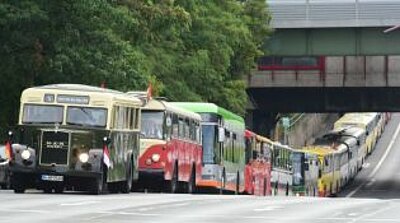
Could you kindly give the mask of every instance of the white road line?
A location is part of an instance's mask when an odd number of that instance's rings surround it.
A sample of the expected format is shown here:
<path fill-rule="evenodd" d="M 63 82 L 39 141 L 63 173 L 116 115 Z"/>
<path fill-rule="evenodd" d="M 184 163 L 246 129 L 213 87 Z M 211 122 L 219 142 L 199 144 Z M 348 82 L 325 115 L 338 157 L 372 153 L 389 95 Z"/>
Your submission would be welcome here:
<path fill-rule="evenodd" d="M 132 212 L 116 211 L 99 211 L 101 212 L 97 212 L 95 213 L 100 214 L 117 215 L 124 215 L 141 216 L 159 216 L 160 214 L 144 213 Z"/>
<path fill-rule="evenodd" d="M 379 169 L 383 163 L 393 147 L 394 143 L 396 140 L 400 131 L 400 123 L 397 127 L 397 128 L 394 135 L 391 140 L 384 154 L 378 163 L 368 177 L 368 178 L 372 178 L 376 173 Z M 359 186 L 354 190 L 346 196 L 348 198 L 352 196 L 360 190 L 366 183 L 365 181 L 364 183 Z"/>
<path fill-rule="evenodd" d="M 168 205 L 168 207 L 178 207 L 190 205 L 190 203 L 188 202 L 184 203 L 180 203 Z"/>
<path fill-rule="evenodd" d="M 80 202 L 66 203 L 64 203 L 58 204 L 61 206 L 81 206 L 91 204 L 101 203 L 98 201 L 84 201 Z"/>
<path fill-rule="evenodd" d="M 6 209 L 2 208 L 1 207 L 0 212 L 17 213 L 30 213 L 45 214 L 50 213 L 50 211 L 42 210 L 28 209 L 24 210 L 26 209 Z"/>
<path fill-rule="evenodd" d="M 284 209 L 283 208 L 282 206 L 268 206 L 270 207 L 263 208 L 259 208 L 252 210 L 257 212 L 266 211 L 272 211 L 280 209 Z"/>
<path fill-rule="evenodd" d="M 366 185 L 368 187 L 372 186 L 375 182 L 376 180 L 374 178 L 370 180 Z"/>

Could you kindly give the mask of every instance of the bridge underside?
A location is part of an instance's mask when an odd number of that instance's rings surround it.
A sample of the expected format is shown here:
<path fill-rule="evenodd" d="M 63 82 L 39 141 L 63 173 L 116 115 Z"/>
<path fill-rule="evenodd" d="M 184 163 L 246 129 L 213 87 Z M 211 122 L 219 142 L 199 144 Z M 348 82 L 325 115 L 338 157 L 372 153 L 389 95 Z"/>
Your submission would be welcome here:
<path fill-rule="evenodd" d="M 317 88 L 309 87 L 299 88 L 293 87 L 291 88 L 250 88 L 246 91 L 254 105 L 255 111 L 259 110 L 272 113 L 279 112 L 285 113 L 306 112 L 318 113 L 333 112 L 337 113 L 346 112 L 362 112 L 383 111 L 391 112 L 400 111 L 400 87 L 333 87 Z"/>
<path fill-rule="evenodd" d="M 400 55 L 400 41 L 400 31 L 395 31 L 388 33 L 382 32 L 388 27 L 378 27 L 374 28 L 370 27 L 359 27 L 357 28 L 314 28 L 282 29 L 276 29 L 272 36 L 266 43 L 267 52 L 271 55 L 282 55 L 286 56 L 290 55 L 295 56 L 318 55 L 328 55 L 332 56 L 347 55 Z"/>

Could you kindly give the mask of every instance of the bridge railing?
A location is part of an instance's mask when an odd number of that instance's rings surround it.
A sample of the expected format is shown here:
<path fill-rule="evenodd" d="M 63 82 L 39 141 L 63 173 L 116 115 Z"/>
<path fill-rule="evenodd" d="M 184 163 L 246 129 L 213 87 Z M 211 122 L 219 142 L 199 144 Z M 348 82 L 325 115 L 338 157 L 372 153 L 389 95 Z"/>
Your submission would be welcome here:
<path fill-rule="evenodd" d="M 272 23 L 274 28 L 297 28 L 330 27 L 372 27 L 389 26 L 397 24 L 400 18 L 400 1 L 394 0 L 267 0 L 272 16 Z"/>

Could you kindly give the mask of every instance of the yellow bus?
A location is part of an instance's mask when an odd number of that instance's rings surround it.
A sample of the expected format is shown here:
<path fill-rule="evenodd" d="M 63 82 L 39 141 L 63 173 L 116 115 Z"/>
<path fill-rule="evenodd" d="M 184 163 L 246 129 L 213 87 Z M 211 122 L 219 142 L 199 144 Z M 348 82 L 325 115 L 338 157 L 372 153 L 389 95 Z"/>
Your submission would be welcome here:
<path fill-rule="evenodd" d="M 302 151 L 307 153 L 314 154 L 318 156 L 319 163 L 318 186 L 318 196 L 323 197 L 330 196 L 335 194 L 339 191 L 340 171 L 340 165 L 334 163 L 338 163 L 339 156 L 335 156 L 335 151 L 328 146 L 322 146 L 312 145 L 304 147 Z"/>
<path fill-rule="evenodd" d="M 129 97 L 122 92 L 84 85 L 68 84 L 56 84 L 29 88 L 23 91 L 21 98 L 19 121 L 17 129 L 9 140 L 10 148 L 11 183 L 15 193 L 22 193 L 29 188 L 40 189 L 47 193 L 55 192 L 60 194 L 66 188 L 74 188 L 74 190 L 85 190 L 95 194 L 100 194 L 107 188 L 113 191 L 120 191 L 127 193 L 131 190 L 132 182 L 138 178 L 137 162 L 139 150 L 140 108 L 142 103 L 138 98 Z"/>
<path fill-rule="evenodd" d="M 366 144 L 367 154 L 370 154 L 374 148 L 377 140 L 378 138 L 377 126 L 377 122 L 375 121 L 375 117 L 370 115 L 366 115 L 362 113 L 347 113 L 334 123 L 334 130 L 337 130 L 342 129 L 348 127 L 356 127 L 361 128 L 366 131 Z"/>

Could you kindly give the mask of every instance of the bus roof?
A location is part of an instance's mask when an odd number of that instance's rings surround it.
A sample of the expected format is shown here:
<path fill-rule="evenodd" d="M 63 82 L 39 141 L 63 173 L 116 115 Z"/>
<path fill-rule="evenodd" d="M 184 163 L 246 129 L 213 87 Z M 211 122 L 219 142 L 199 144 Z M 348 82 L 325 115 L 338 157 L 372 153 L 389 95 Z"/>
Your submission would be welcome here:
<path fill-rule="evenodd" d="M 86 85 L 80 84 L 50 84 L 52 85 L 47 85 L 32 87 L 32 89 L 52 89 L 70 91 L 76 91 L 95 92 L 103 92 L 111 93 L 122 94 L 122 92 L 115 90 L 93 86 Z"/>
<path fill-rule="evenodd" d="M 336 129 L 347 125 L 354 126 L 361 126 L 366 127 L 369 123 L 373 121 L 374 117 L 375 116 L 366 115 L 362 115 L 362 113 L 347 113 L 337 121 L 334 124 L 334 128 Z"/>
<path fill-rule="evenodd" d="M 174 103 L 172 103 L 160 100 L 155 99 L 152 99 L 142 108 L 142 112 L 144 110 L 151 110 L 158 111 L 156 110 L 163 111 L 169 111 L 179 115 L 191 118 L 195 120 L 201 121 L 201 116 L 198 114 L 192 111 L 174 105 Z"/>
<path fill-rule="evenodd" d="M 323 156 L 326 155 L 330 154 L 335 152 L 335 150 L 334 150 L 329 146 L 311 145 L 313 146 L 307 146 L 303 147 L 302 151 L 308 152 Z"/>
<path fill-rule="evenodd" d="M 89 101 L 86 103 L 81 103 L 82 105 L 99 106 L 104 106 L 108 104 L 110 100 L 114 101 L 118 101 L 124 103 L 128 103 L 134 106 L 141 106 L 142 102 L 138 98 L 134 97 L 128 97 L 123 93 L 119 91 L 97 87 L 85 85 L 77 84 L 55 84 L 51 85 L 47 85 L 28 88 L 23 91 L 21 95 L 21 103 L 45 103 L 44 98 L 46 94 L 52 94 L 55 98 L 59 95 L 75 97 L 84 97 L 89 96 Z M 55 99 L 53 102 L 48 102 L 49 104 L 54 103 Z"/>
<path fill-rule="evenodd" d="M 256 137 L 257 141 L 266 142 L 270 144 L 273 144 L 274 142 L 268 138 L 260 135 L 256 135 Z"/>
<path fill-rule="evenodd" d="M 244 119 L 241 117 L 217 105 L 213 103 L 195 102 L 175 102 L 171 104 L 173 104 L 186 109 L 199 113 L 214 113 L 219 115 L 225 119 L 228 120 L 232 120 L 244 123 Z"/>

